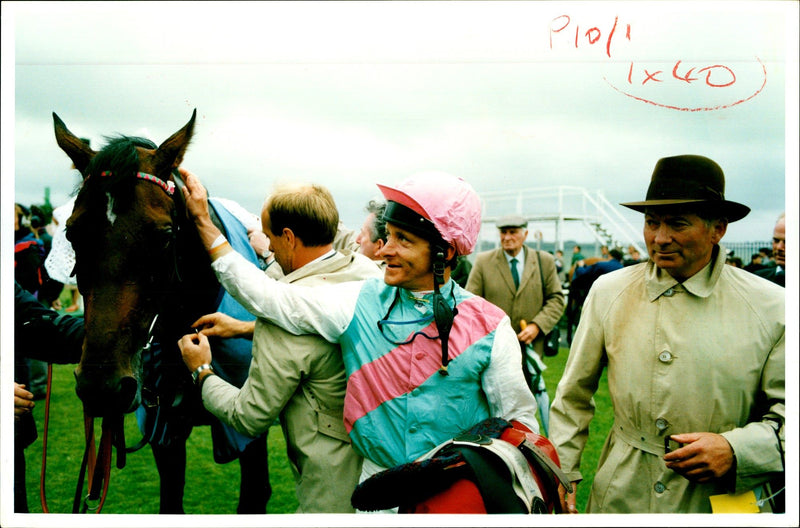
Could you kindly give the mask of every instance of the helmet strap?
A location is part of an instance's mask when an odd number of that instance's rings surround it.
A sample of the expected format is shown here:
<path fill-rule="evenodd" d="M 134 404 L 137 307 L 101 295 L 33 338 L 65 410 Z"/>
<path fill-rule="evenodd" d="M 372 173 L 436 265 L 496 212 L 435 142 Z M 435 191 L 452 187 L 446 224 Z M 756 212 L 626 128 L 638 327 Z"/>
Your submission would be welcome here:
<path fill-rule="evenodd" d="M 448 365 L 449 361 L 448 352 L 448 346 L 449 336 L 453 323 L 454 318 L 457 313 L 457 309 L 451 309 L 441 293 L 440 286 L 444 284 L 445 252 L 443 248 L 434 245 L 433 250 L 434 257 L 433 262 L 434 284 L 434 291 L 432 299 L 432 304 L 434 317 L 440 337 L 442 349 L 442 360 L 439 373 L 444 376 L 448 375 Z"/>

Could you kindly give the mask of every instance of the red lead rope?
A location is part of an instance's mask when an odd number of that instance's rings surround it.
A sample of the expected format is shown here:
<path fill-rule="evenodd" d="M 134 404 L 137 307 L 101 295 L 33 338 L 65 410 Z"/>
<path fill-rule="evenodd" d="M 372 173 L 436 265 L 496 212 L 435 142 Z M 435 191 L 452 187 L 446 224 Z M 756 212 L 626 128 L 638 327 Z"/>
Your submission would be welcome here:
<path fill-rule="evenodd" d="M 84 416 L 87 444 L 86 452 L 88 456 L 88 464 L 82 467 L 79 479 L 79 486 L 76 492 L 76 499 L 82 490 L 84 468 L 88 477 L 88 494 L 83 500 L 82 507 L 79 513 L 86 513 L 88 509 L 99 513 L 104 505 L 108 490 L 111 462 L 113 429 L 106 427 L 106 419 L 104 418 L 100 443 L 96 458 L 94 454 L 94 417 Z M 99 501 L 96 506 L 89 506 L 89 501 Z M 74 502 L 73 513 L 77 513 L 77 502 Z"/>
<path fill-rule="evenodd" d="M 84 425 L 86 444 L 73 505 L 73 513 L 86 513 L 89 509 L 99 514 L 105 502 L 108 491 L 112 452 L 116 438 L 118 451 L 123 450 L 117 465 L 120 468 L 124 467 L 124 443 L 123 420 L 115 420 L 104 418 L 100 443 L 97 455 L 95 451 L 94 418 L 84 414 Z M 45 484 L 47 443 L 48 435 L 52 376 L 52 364 L 48 364 L 48 370 L 45 409 L 41 472 L 40 477 L 40 495 L 43 513 L 50 513 L 47 505 Z M 88 474 L 88 493 L 81 502 L 84 478 Z M 89 506 L 89 501 L 99 501 L 96 506 Z"/>
<path fill-rule="evenodd" d="M 45 409 L 43 438 L 42 455 L 42 459 L 40 477 L 40 495 L 42 510 L 45 513 L 49 513 L 46 499 L 45 482 L 46 460 L 47 441 L 48 435 L 49 413 L 51 394 L 52 372 L 52 364 L 48 363 L 46 389 Z"/>

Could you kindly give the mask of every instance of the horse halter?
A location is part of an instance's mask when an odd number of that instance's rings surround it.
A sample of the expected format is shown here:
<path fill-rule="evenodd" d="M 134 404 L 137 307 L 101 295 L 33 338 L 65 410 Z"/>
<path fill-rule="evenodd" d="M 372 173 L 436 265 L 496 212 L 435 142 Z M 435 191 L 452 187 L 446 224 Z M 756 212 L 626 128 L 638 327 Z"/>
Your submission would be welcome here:
<path fill-rule="evenodd" d="M 164 181 L 154 175 L 143 172 L 136 172 L 136 178 L 148 181 L 157 185 L 163 189 L 169 196 L 173 196 L 175 191 L 175 183 L 171 181 Z M 98 175 L 101 177 L 109 177 L 113 175 L 113 171 L 103 171 Z"/>

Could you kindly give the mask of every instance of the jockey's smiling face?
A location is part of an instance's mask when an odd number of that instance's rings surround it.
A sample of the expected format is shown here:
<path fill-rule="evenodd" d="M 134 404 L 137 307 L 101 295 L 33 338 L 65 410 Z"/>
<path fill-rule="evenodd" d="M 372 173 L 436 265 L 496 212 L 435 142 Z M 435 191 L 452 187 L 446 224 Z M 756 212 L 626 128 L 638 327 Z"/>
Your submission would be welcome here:
<path fill-rule="evenodd" d="M 384 280 L 387 285 L 401 287 L 414 291 L 428 291 L 433 289 L 433 278 L 430 243 L 429 241 L 391 223 L 387 223 L 387 243 L 377 252 L 377 256 L 386 261 Z"/>

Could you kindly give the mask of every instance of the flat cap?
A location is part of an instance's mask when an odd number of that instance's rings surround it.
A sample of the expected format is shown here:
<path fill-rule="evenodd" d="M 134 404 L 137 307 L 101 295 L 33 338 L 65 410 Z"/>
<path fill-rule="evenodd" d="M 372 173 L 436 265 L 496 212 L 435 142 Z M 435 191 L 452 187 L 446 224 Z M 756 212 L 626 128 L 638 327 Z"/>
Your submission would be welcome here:
<path fill-rule="evenodd" d="M 508 227 L 527 227 L 528 223 L 526 219 L 521 215 L 513 214 L 511 215 L 506 215 L 499 218 L 496 222 L 496 227 L 500 229 Z"/>

